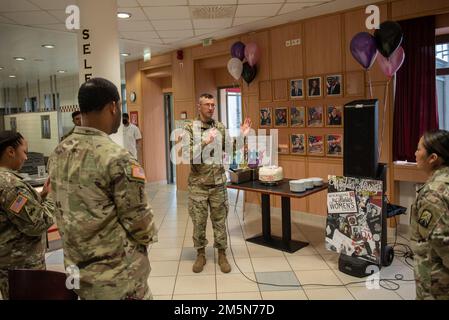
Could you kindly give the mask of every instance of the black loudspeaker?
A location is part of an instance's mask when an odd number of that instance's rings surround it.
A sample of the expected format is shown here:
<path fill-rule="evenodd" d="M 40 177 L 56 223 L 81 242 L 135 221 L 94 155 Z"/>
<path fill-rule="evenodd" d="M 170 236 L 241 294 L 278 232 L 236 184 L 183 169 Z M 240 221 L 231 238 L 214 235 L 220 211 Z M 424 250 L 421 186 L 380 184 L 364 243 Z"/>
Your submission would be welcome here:
<path fill-rule="evenodd" d="M 361 278 L 366 277 L 373 273 L 373 271 L 378 271 L 380 268 L 375 264 L 362 259 L 357 258 L 349 256 L 341 253 L 338 262 L 339 271 L 347 274 L 352 276 Z M 370 268 L 368 267 L 373 266 Z"/>
<path fill-rule="evenodd" d="M 343 175 L 349 177 L 353 177 L 370 178 L 375 179 L 377 175 L 378 165 L 378 99 L 372 99 L 370 100 L 358 100 L 350 102 L 344 106 L 344 150 Z"/>

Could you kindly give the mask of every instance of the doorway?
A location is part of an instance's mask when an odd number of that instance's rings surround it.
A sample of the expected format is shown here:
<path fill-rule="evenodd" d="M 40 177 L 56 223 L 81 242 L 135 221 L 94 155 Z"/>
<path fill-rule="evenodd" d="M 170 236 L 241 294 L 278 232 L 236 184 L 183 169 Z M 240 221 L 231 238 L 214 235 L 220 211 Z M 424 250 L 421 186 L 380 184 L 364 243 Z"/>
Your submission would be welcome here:
<path fill-rule="evenodd" d="M 241 92 L 240 88 L 232 87 L 225 87 L 223 88 L 218 88 L 218 111 L 219 121 L 223 123 L 229 131 L 230 137 L 235 137 L 239 135 L 243 117 L 242 112 L 242 107 Z"/>
<path fill-rule="evenodd" d="M 175 142 L 170 140 L 170 136 L 174 129 L 174 117 L 173 102 L 172 93 L 164 93 L 164 98 L 163 96 L 164 101 L 165 123 L 165 138 L 166 144 L 165 142 L 166 149 L 165 147 L 166 159 L 166 174 L 167 184 L 176 184 L 176 165 L 172 162 L 170 157 L 171 151 L 175 144 Z"/>

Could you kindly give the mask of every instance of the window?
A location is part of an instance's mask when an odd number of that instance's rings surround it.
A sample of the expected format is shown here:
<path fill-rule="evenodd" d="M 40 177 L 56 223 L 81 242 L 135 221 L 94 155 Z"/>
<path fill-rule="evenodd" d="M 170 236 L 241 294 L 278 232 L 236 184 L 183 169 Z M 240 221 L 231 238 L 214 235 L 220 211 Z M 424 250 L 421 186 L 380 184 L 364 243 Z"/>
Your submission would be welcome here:
<path fill-rule="evenodd" d="M 436 47 L 436 84 L 437 98 L 439 121 L 439 125 L 440 129 L 449 130 L 449 42 L 448 35 L 444 35 L 442 36 L 437 36 Z"/>
<path fill-rule="evenodd" d="M 229 130 L 230 137 L 237 137 L 240 133 L 240 126 L 243 122 L 242 117 L 242 112 L 241 93 L 239 88 L 219 88 L 219 107 L 220 119 L 226 126 Z"/>

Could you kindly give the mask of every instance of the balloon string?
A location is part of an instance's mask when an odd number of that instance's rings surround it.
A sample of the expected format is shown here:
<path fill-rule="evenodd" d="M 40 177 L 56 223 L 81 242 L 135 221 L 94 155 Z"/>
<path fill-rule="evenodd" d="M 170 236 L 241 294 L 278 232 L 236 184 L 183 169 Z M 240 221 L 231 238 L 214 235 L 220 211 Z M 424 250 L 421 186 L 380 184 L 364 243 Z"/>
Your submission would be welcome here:
<path fill-rule="evenodd" d="M 372 99 L 373 99 L 372 84 L 372 82 L 369 70 L 367 70 L 368 77 L 369 81 L 370 97 Z"/>
<path fill-rule="evenodd" d="M 388 89 L 391 78 L 389 78 L 386 85 L 384 99 L 384 105 L 383 118 L 382 123 L 381 136 L 378 153 L 378 158 L 380 161 L 380 159 L 382 152 L 382 146 L 384 134 L 386 118 L 387 105 L 388 99 Z"/>

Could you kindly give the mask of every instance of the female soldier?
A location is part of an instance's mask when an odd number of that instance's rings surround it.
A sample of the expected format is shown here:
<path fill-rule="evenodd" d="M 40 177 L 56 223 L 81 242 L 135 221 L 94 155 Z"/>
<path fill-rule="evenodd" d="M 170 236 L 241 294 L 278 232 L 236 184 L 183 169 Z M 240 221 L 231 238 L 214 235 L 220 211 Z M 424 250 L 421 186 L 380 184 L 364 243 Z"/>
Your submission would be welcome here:
<path fill-rule="evenodd" d="M 415 155 L 418 168 L 426 172 L 430 177 L 424 186 L 419 191 L 415 202 L 412 208 L 411 240 L 414 253 L 416 288 L 416 299 L 449 299 L 449 131 L 439 130 L 434 132 L 427 132 L 421 137 Z"/>
<path fill-rule="evenodd" d="M 44 257 L 46 245 L 44 236 L 47 230 L 53 223 L 52 211 L 54 207 L 52 201 L 45 199 L 49 191 L 48 180 L 43 187 L 43 191 L 39 194 L 16 173 L 27 159 L 27 143 L 20 133 L 9 131 L 2 131 L 0 135 L 0 290 L 4 300 L 9 297 L 8 276 L 8 269 L 45 269 L 45 262 Z"/>

